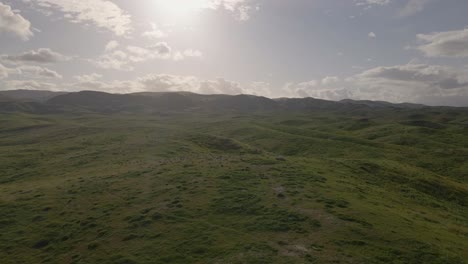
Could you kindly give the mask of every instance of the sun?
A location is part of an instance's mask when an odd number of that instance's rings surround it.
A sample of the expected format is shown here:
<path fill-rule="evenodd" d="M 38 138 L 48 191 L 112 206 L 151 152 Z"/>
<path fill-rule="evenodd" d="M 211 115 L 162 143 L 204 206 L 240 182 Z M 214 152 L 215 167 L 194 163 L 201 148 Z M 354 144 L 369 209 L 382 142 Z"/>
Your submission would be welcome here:
<path fill-rule="evenodd" d="M 157 10 L 160 17 L 167 22 L 183 22 L 189 20 L 200 13 L 204 9 L 210 8 L 213 0 L 155 0 L 155 6 Z"/>

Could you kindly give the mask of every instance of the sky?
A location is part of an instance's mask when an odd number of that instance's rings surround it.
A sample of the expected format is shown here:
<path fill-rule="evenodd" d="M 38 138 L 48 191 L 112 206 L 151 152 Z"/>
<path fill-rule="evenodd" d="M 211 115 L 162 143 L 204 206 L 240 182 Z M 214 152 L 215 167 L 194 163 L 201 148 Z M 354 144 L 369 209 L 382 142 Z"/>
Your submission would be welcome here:
<path fill-rule="evenodd" d="M 420 103 L 432 105 L 468 106 L 468 1 L 464 0 L 79 0 L 0 0 L 0 90 L 25 89 L 63 91 L 92 90 L 117 93 L 176 91 L 188 91 L 205 94 L 252 94 L 271 98 L 288 97 L 311 97 L 329 100 L 349 99 Z"/>

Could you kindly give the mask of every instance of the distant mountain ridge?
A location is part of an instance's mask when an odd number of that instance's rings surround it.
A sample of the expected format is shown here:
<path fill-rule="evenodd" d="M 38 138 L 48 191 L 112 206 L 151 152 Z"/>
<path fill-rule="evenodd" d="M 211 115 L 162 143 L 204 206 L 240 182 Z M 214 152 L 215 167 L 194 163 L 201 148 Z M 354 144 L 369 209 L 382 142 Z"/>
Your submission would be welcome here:
<path fill-rule="evenodd" d="M 96 91 L 64 92 L 16 90 L 10 91 L 0 91 L 0 111 L 7 112 L 67 112 L 72 111 L 106 113 L 131 112 L 143 113 L 162 112 L 208 111 L 237 112 L 263 112 L 296 111 L 302 112 L 313 111 L 353 111 L 373 109 L 415 109 L 428 108 L 429 106 L 408 103 L 396 104 L 380 101 L 359 101 L 348 99 L 340 101 L 330 101 L 312 98 L 284 98 L 272 99 L 264 97 L 251 95 L 205 95 L 188 92 L 145 92 L 125 94 L 114 94 Z"/>
<path fill-rule="evenodd" d="M 29 102 L 44 102 L 56 96 L 66 94 L 66 92 L 57 92 L 41 90 L 9 90 L 5 91 L 0 91 L 0 96 L 5 96 L 9 98 L 14 99 L 18 101 Z"/>

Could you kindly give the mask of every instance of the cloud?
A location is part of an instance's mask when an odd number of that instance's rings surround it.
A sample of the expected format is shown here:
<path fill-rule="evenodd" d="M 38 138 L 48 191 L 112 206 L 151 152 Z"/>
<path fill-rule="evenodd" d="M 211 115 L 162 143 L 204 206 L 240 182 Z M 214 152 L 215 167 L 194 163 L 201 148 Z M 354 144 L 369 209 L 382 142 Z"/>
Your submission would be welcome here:
<path fill-rule="evenodd" d="M 438 88 L 443 90 L 447 89 L 468 88 L 468 81 L 465 76 L 466 72 L 460 71 L 451 67 L 435 65 L 419 64 L 408 64 L 406 65 L 401 65 L 389 67 L 380 67 L 369 70 L 362 73 L 357 76 L 361 81 L 374 81 L 377 83 L 383 83 L 387 85 L 400 85 L 418 87 L 424 87 L 429 89 Z"/>
<path fill-rule="evenodd" d="M 31 29 L 31 23 L 19 14 L 14 13 L 9 5 L 4 4 L 0 2 L 0 33 L 5 32 L 12 33 L 19 37 L 23 40 L 27 40 L 33 36 Z"/>
<path fill-rule="evenodd" d="M 0 79 L 3 79 L 8 77 L 9 75 L 10 70 L 1 64 L 0 65 Z"/>
<path fill-rule="evenodd" d="M 171 51 L 172 53 L 172 48 L 165 42 L 160 42 L 148 47 L 148 50 L 150 50 L 154 52 L 157 56 L 166 58 L 164 57 L 170 56 Z"/>
<path fill-rule="evenodd" d="M 58 88 L 56 84 L 54 83 L 44 82 L 32 80 L 13 80 L 9 81 L 5 81 L 4 84 L 5 90 L 16 90 L 20 89 L 33 90 L 52 90 L 50 91 L 59 90 L 56 88 Z"/>
<path fill-rule="evenodd" d="M 127 93 L 140 92 L 139 85 L 134 81 L 112 81 L 108 82 L 96 80 L 90 79 L 92 80 L 81 80 L 77 82 L 65 84 L 61 86 L 63 90 L 68 91 L 80 91 L 87 90 L 100 91 L 114 93 Z"/>
<path fill-rule="evenodd" d="M 36 66 L 21 66 L 15 69 L 18 71 L 18 74 L 23 74 L 21 75 L 26 76 L 34 78 L 41 78 L 62 79 L 62 75 L 59 74 L 55 71 L 51 70 L 47 68 Z"/>
<path fill-rule="evenodd" d="M 422 11 L 423 11 L 426 6 L 426 5 L 430 4 L 433 0 L 409 0 L 407 4 L 400 10 L 399 15 L 403 17 L 406 17 L 414 15 Z"/>
<path fill-rule="evenodd" d="M 145 91 L 159 92 L 174 91 L 195 91 L 199 85 L 199 79 L 193 76 L 184 76 L 165 74 L 152 74 L 137 79 L 137 83 L 141 84 L 141 89 Z"/>
<path fill-rule="evenodd" d="M 108 30 L 119 36 L 123 36 L 132 30 L 131 23 L 131 16 L 114 3 L 107 0 L 78 0 L 80 1 L 72 0 L 25 0 L 35 5 L 37 9 L 49 11 L 58 11 L 63 13 L 63 17 L 73 23 L 88 24 L 93 24 L 94 26 Z"/>
<path fill-rule="evenodd" d="M 173 58 L 175 61 L 184 60 L 185 58 L 189 58 L 191 57 L 196 58 L 200 58 L 203 56 L 202 52 L 198 50 L 188 49 L 182 52 L 178 51 L 174 52 L 173 57 Z"/>
<path fill-rule="evenodd" d="M 193 76 L 184 76 L 164 74 L 155 74 L 149 75 L 137 79 L 137 81 L 139 88 L 145 91 L 159 92 L 178 91 L 188 91 L 203 94 L 228 94 L 233 95 L 246 93 L 246 90 L 241 87 L 241 84 L 221 78 L 213 80 L 202 80 Z"/>
<path fill-rule="evenodd" d="M 193 76 L 183 76 L 164 74 L 150 74 L 133 80 L 119 81 L 103 81 L 98 79 L 102 78 L 99 75 L 95 76 L 91 75 L 85 76 L 75 76 L 78 82 L 65 84 L 62 86 L 65 90 L 70 91 L 92 90 L 99 91 L 119 93 L 150 92 L 186 91 L 190 91 L 195 92 L 199 91 L 200 81 L 199 79 Z"/>
<path fill-rule="evenodd" d="M 158 39 L 162 38 L 167 37 L 167 34 L 159 28 L 158 27 L 155 23 L 151 23 L 151 29 L 150 31 L 146 31 L 142 33 L 142 37 L 148 38 L 151 39 Z"/>
<path fill-rule="evenodd" d="M 375 33 L 374 32 L 370 32 L 368 35 L 368 37 L 373 39 L 377 37 Z"/>
<path fill-rule="evenodd" d="M 107 44 L 105 49 L 105 53 L 96 59 L 90 61 L 98 67 L 105 69 L 110 69 L 126 71 L 130 71 L 134 70 L 134 64 L 158 58 L 161 59 L 168 59 L 171 57 L 171 53 L 172 49 L 167 43 L 161 42 L 147 48 L 144 48 L 136 46 L 132 46 L 120 47 L 120 49 L 116 49 L 120 46 L 116 42 L 112 42 Z"/>
<path fill-rule="evenodd" d="M 150 74 L 145 76 L 137 78 L 133 80 L 123 81 L 112 81 L 108 82 L 104 81 L 100 81 L 100 75 L 94 76 L 90 75 L 86 76 L 76 76 L 77 82 L 62 85 L 68 91 L 91 90 L 120 93 L 145 92 L 168 92 L 185 91 L 203 94 L 231 94 L 233 95 L 245 93 L 249 93 L 249 89 L 245 89 L 238 83 L 220 78 L 213 80 L 205 80 L 192 76 L 186 76 L 166 74 Z"/>
<path fill-rule="evenodd" d="M 324 78 L 323 77 L 322 81 L 321 81 L 323 85 L 332 85 L 340 82 L 340 78 L 336 76 L 328 76 Z"/>
<path fill-rule="evenodd" d="M 223 94 L 236 95 L 241 94 L 245 92 L 241 86 L 240 83 L 235 82 L 226 80 L 222 78 L 219 78 L 215 80 L 202 81 L 199 85 L 198 92 L 204 94 Z"/>
<path fill-rule="evenodd" d="M 3 66 L 5 65 L 0 64 L 0 79 L 2 79 L 10 77 L 10 75 L 19 75 L 24 78 L 24 77 L 33 78 L 43 78 L 58 79 L 62 79 L 62 75 L 50 69 L 43 67 L 28 65 L 24 65 L 17 67 L 10 68 Z"/>
<path fill-rule="evenodd" d="M 374 5 L 380 6 L 384 6 L 390 4 L 391 2 L 391 0 L 363 0 L 365 1 L 360 1 L 355 4 L 358 6 L 363 6 L 370 7 Z"/>
<path fill-rule="evenodd" d="M 365 8 L 363 9 L 365 10 L 369 10 L 373 8 L 374 7 L 381 7 L 389 5 L 391 2 L 392 4 L 392 0 L 353 0 L 356 2 L 356 6 Z M 355 18 L 353 15 L 351 18 Z"/>
<path fill-rule="evenodd" d="M 249 84 L 248 85 L 246 89 L 244 89 L 244 90 L 246 94 L 250 94 L 254 95 L 267 97 L 271 98 L 282 97 L 275 90 L 270 83 L 262 81 L 256 81 Z"/>
<path fill-rule="evenodd" d="M 406 4 L 398 11 L 398 16 L 402 17 L 406 17 L 411 16 L 423 11 L 425 7 L 429 4 L 435 0 L 407 0 Z M 398 2 L 399 1 L 387 0 L 355 0 L 357 6 L 361 6 L 365 8 L 366 9 L 370 9 L 375 6 L 387 6 L 394 2 Z"/>
<path fill-rule="evenodd" d="M 114 50 L 118 47 L 119 47 L 119 43 L 116 41 L 115 40 L 108 42 L 108 43 L 105 47 L 105 51 L 108 52 Z"/>
<path fill-rule="evenodd" d="M 345 87 L 346 83 L 338 77 L 334 76 L 329 76 L 319 80 L 311 80 L 306 82 L 296 83 L 289 83 L 285 85 L 282 89 L 282 93 L 284 97 L 311 97 L 321 99 L 338 101 L 344 99 L 349 98 L 351 95 L 350 91 Z"/>
<path fill-rule="evenodd" d="M 245 21 L 250 19 L 250 14 L 254 11 L 259 10 L 259 5 L 255 5 L 253 0 L 208 0 L 209 3 L 208 7 L 212 9 L 220 9 L 229 11 L 233 13 L 237 19 L 241 21 Z"/>
<path fill-rule="evenodd" d="M 434 103 L 443 101 L 446 98 L 452 96 L 464 96 L 468 95 L 468 81 L 467 77 L 468 69 L 459 69 L 447 66 L 420 64 L 407 64 L 388 67 L 379 67 L 368 70 L 346 79 L 347 84 L 350 89 L 352 98 L 375 100 L 381 100 L 393 102 L 403 102 Z"/>
<path fill-rule="evenodd" d="M 159 42 L 145 48 L 137 46 L 131 46 L 121 47 L 115 43 L 106 44 L 105 53 L 96 59 L 94 60 L 88 60 L 99 68 L 126 71 L 134 71 L 134 64 L 156 59 L 180 61 L 190 57 L 200 58 L 203 54 L 197 50 L 188 49 L 184 51 L 173 51 L 172 47 L 165 42 Z M 108 48 L 110 44 L 111 48 Z"/>
<path fill-rule="evenodd" d="M 184 56 L 189 57 L 201 57 L 203 56 L 202 52 L 198 50 L 188 49 L 183 52 Z"/>
<path fill-rule="evenodd" d="M 82 75 L 74 76 L 74 78 L 78 80 L 80 82 L 92 82 L 102 78 L 103 76 L 101 74 L 93 73 L 92 74 L 86 75 Z"/>
<path fill-rule="evenodd" d="M 1 55 L 0 60 L 5 61 L 12 63 L 32 63 L 47 64 L 56 63 L 69 60 L 71 58 L 56 52 L 52 51 L 51 49 L 45 48 L 41 48 L 37 50 L 31 50 L 23 53 L 19 55 Z"/>
<path fill-rule="evenodd" d="M 120 50 L 113 50 L 112 52 L 108 52 L 102 55 L 96 59 L 94 60 L 90 60 L 93 64 L 100 68 L 105 69 L 112 69 L 117 70 L 130 71 L 134 69 L 134 68 L 128 54 L 124 51 Z"/>
<path fill-rule="evenodd" d="M 406 102 L 422 103 L 438 105 L 450 104 L 449 98 L 468 98 L 468 68 L 461 69 L 445 66 L 421 64 L 407 64 L 387 67 L 376 67 L 346 78 L 330 77 L 326 77 L 320 80 L 315 80 L 299 83 L 288 83 L 278 92 L 288 97 L 311 97 L 329 100 L 340 100 L 348 98 L 359 100 L 376 100 L 393 102 L 397 103 Z M 454 100 L 452 105 L 461 105 L 458 100 Z"/>
<path fill-rule="evenodd" d="M 151 0 L 157 4 L 155 5 L 161 5 L 163 9 L 168 7 L 167 2 L 171 2 L 168 13 L 174 12 L 181 14 L 185 14 L 188 12 L 208 10 L 221 11 L 229 13 L 239 20 L 244 21 L 248 20 L 252 14 L 260 9 L 260 4 L 264 0 Z M 156 38 L 162 38 L 168 35 L 154 24 L 152 24 L 152 30 L 143 33 L 143 37 Z"/>
<path fill-rule="evenodd" d="M 418 46 L 417 49 L 421 51 L 428 57 L 468 57 L 468 28 L 460 30 L 441 32 L 437 32 L 429 34 L 418 34 L 417 37 L 420 41 L 424 42 L 425 44 Z"/>
<path fill-rule="evenodd" d="M 153 92 L 165 92 L 186 91 L 203 94 L 253 94 L 272 98 L 285 97 L 310 97 L 329 100 L 340 100 L 349 98 L 357 100 L 375 100 L 399 103 L 404 102 L 423 103 L 435 105 L 467 105 L 464 99 L 468 98 L 468 68 L 459 69 L 447 66 L 418 64 L 407 64 L 387 67 L 376 67 L 346 78 L 342 78 L 335 76 L 329 76 L 319 79 L 296 83 L 288 83 L 281 87 L 274 87 L 270 84 L 265 82 L 255 82 L 244 84 L 222 78 L 206 80 L 193 76 L 185 76 L 165 74 L 151 74 L 131 80 L 117 81 L 105 81 L 100 74 L 94 73 L 87 75 L 75 76 L 76 82 L 58 84 L 39 81 L 4 81 L 3 87 L 10 89 L 46 89 L 71 91 L 90 90 L 119 93 L 127 93 L 148 91 Z M 8 75 L 10 70 L 0 66 L 0 74 Z"/>

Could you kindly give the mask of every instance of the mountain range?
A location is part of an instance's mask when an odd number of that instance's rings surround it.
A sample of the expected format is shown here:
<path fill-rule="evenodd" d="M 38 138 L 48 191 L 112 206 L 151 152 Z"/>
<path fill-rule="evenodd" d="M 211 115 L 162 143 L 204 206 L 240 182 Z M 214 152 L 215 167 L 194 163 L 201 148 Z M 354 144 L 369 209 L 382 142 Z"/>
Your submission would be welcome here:
<path fill-rule="evenodd" d="M 33 112 L 56 113 L 72 111 L 84 112 L 113 113 L 127 112 L 135 113 L 170 112 L 198 112 L 214 111 L 233 112 L 270 112 L 293 111 L 297 112 L 318 111 L 358 111 L 372 109 L 417 109 L 428 108 L 428 106 L 408 103 L 396 104 L 380 101 L 359 101 L 348 99 L 340 101 L 330 101 L 312 98 L 284 98 L 272 99 L 264 97 L 251 95 L 204 95 L 187 92 L 148 92 L 124 94 L 114 94 L 95 91 L 67 92 L 38 91 L 28 90 L 12 90 L 8 91 L 0 91 L 0 112 Z"/>

